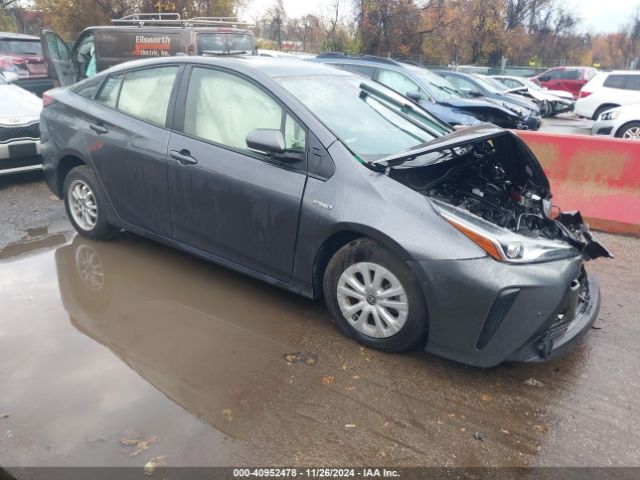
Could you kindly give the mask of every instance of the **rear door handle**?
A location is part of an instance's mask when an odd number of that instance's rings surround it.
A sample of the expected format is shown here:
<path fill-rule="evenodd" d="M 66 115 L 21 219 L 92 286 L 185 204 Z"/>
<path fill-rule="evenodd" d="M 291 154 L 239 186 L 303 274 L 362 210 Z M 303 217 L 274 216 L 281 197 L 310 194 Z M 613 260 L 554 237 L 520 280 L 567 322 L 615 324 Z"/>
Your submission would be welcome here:
<path fill-rule="evenodd" d="M 172 150 L 171 149 L 170 154 L 171 158 L 177 160 L 179 164 L 184 165 L 193 165 L 198 163 L 197 159 L 191 156 L 190 152 L 188 150 L 184 149 L 180 151 Z"/>
<path fill-rule="evenodd" d="M 92 130 L 98 134 L 104 134 L 108 133 L 108 129 L 102 125 L 98 124 L 90 124 L 89 126 Z"/>

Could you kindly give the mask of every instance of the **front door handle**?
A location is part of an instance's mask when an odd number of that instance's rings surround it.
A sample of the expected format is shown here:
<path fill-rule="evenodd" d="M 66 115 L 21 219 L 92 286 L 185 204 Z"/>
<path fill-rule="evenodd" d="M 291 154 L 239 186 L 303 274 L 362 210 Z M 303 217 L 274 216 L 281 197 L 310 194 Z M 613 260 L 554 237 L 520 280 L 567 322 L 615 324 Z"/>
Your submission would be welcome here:
<path fill-rule="evenodd" d="M 108 129 L 102 125 L 100 124 L 90 124 L 89 126 L 92 130 L 98 134 L 104 134 L 108 133 Z"/>
<path fill-rule="evenodd" d="M 193 165 L 198 163 L 197 159 L 191 156 L 190 152 L 188 150 L 184 149 L 180 151 L 172 150 L 171 149 L 170 154 L 171 158 L 177 160 L 179 164 L 184 165 Z"/>

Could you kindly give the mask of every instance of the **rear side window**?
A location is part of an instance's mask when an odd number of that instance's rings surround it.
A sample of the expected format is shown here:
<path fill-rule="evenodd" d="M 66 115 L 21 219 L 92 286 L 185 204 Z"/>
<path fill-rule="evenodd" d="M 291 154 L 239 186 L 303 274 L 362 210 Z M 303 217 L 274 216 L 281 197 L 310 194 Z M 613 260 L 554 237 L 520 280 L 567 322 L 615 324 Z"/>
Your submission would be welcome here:
<path fill-rule="evenodd" d="M 626 81 L 627 75 L 615 75 L 613 74 L 608 76 L 603 85 L 609 88 L 624 89 Z"/>
<path fill-rule="evenodd" d="M 185 115 L 184 131 L 188 134 L 209 141 L 237 149 L 247 150 L 246 138 L 249 133 L 258 128 L 275 129 L 282 129 L 285 140 L 285 148 L 289 150 L 304 150 L 306 132 L 271 96 L 255 85 L 234 75 L 214 70 L 202 68 L 194 68 L 190 78 Z"/>
<path fill-rule="evenodd" d="M 171 94 L 175 78 L 179 68 L 178 66 L 172 66 L 134 71 L 125 73 L 118 100 L 117 107 L 122 112 L 159 125 L 165 124 Z"/>
<path fill-rule="evenodd" d="M 103 104 L 112 108 L 116 107 L 117 100 L 123 78 L 123 74 L 118 74 L 116 75 L 112 75 L 108 77 L 96 99 L 99 102 Z"/>

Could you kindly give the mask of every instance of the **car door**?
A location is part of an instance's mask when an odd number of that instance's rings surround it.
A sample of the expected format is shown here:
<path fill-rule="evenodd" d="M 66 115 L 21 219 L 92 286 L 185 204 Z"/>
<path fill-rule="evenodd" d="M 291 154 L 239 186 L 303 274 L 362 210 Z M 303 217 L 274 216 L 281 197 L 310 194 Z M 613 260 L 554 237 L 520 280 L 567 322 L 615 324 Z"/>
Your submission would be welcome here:
<path fill-rule="evenodd" d="M 117 215 L 126 223 L 156 234 L 172 238 L 171 207 L 169 199 L 167 163 L 167 147 L 169 139 L 169 131 L 165 126 L 168 117 L 172 117 L 171 105 L 175 96 L 174 85 L 181 69 L 180 65 L 162 65 L 164 66 L 118 72 L 107 77 L 96 97 L 96 101 L 88 112 L 90 120 L 85 132 L 88 149 L 96 169 Z"/>
<path fill-rule="evenodd" d="M 76 83 L 78 79 L 75 67 L 72 60 L 71 50 L 64 40 L 60 36 L 54 32 L 49 30 L 43 30 L 41 34 L 41 42 L 43 55 L 47 64 L 47 69 L 49 77 L 53 80 L 55 86 L 60 86 L 64 87 Z"/>
<path fill-rule="evenodd" d="M 183 79 L 177 105 L 183 105 L 176 112 L 176 131 L 171 133 L 169 141 L 169 179 L 174 230 L 174 239 L 253 270 L 286 281 L 291 277 L 301 201 L 306 181 L 306 132 L 300 123 L 272 96 L 259 85 L 235 73 L 204 67 L 194 67 Z M 246 135 L 259 128 L 283 130 L 288 159 L 276 158 L 247 149 Z"/>

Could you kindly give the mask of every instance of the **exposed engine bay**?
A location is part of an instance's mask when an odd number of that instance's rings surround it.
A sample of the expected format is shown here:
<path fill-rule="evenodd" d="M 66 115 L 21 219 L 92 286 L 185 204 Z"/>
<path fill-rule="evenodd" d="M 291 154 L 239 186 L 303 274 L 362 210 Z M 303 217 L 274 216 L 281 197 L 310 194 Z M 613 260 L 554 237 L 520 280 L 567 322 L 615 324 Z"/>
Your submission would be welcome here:
<path fill-rule="evenodd" d="M 432 199 L 468 212 L 490 223 L 526 237 L 565 241 L 579 250 L 588 259 L 612 255 L 593 239 L 591 233 L 578 212 L 562 213 L 557 206 L 552 207 L 549 183 L 539 163 L 525 145 L 514 135 L 508 134 L 429 153 L 430 163 L 420 166 L 411 164 L 420 162 L 417 156 L 414 162 L 406 162 L 388 170 L 390 176 L 411 188 Z"/>

